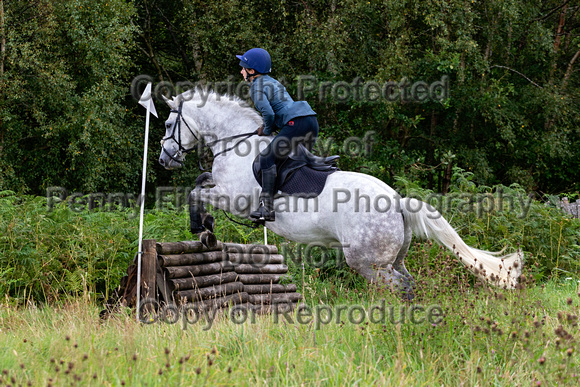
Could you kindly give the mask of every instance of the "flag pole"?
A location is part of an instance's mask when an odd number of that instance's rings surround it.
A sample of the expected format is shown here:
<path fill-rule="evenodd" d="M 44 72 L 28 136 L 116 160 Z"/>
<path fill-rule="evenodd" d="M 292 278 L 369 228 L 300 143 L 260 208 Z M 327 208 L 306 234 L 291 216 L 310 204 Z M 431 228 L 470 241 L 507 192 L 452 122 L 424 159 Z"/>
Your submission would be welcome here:
<path fill-rule="evenodd" d="M 153 103 L 151 89 L 152 83 L 150 82 L 146 87 L 146 88 L 140 99 L 139 104 L 146 107 L 145 133 L 143 158 L 142 179 L 140 199 L 140 213 L 139 236 L 139 240 L 137 262 L 137 274 L 136 317 L 138 323 L 140 320 L 141 283 L 141 274 L 143 250 L 143 230 L 144 218 L 145 196 L 146 179 L 147 161 L 149 130 L 150 114 L 154 114 L 157 118 L 157 114 Z"/>

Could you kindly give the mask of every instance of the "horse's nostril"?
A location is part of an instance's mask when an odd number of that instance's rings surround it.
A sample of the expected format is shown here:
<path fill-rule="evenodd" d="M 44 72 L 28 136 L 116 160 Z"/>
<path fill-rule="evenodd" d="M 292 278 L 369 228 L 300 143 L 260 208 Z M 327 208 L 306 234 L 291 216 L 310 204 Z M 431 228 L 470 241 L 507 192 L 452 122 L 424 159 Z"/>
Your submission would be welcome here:
<path fill-rule="evenodd" d="M 159 162 L 163 167 L 165 164 L 165 163 L 163 159 L 161 158 L 160 157 Z"/>

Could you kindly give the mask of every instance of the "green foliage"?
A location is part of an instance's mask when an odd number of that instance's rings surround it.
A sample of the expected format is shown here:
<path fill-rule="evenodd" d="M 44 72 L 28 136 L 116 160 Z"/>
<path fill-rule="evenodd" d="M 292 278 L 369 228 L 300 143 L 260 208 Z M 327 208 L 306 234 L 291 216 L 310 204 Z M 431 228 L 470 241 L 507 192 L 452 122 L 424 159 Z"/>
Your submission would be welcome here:
<path fill-rule="evenodd" d="M 0 197 L 0 289 L 13 298 L 52 301 L 66 295 L 82 294 L 92 298 L 107 297 L 118 284 L 138 248 L 138 208 L 133 201 L 125 208 L 109 204 L 89 211 L 88 206 L 75 207 L 68 201 L 56 204 L 50 210 L 46 198 L 16 195 L 13 191 L 1 191 Z M 480 187 L 473 183 L 473 174 L 455 168 L 451 192 L 446 196 L 437 195 L 403 178 L 397 179 L 401 192 L 408 196 L 420 197 L 437 207 L 470 246 L 491 251 L 522 249 L 525 255 L 525 267 L 536 280 L 544 280 L 548 277 L 562 277 L 577 276 L 580 259 L 580 221 L 569 217 L 553 206 L 533 200 L 529 201 L 522 188 L 517 186 Z M 337 249 L 298 245 L 269 232 L 268 238 L 269 244 L 276 244 L 286 257 L 293 283 L 301 283 L 307 278 L 310 295 L 326 300 L 329 293 L 347 291 L 364 291 L 367 287 L 366 281 L 346 265 L 343 254 Z M 163 208 L 146 211 L 144 237 L 164 241 L 190 240 L 188 213 L 183 205 L 174 205 L 176 197 L 169 197 Z M 263 230 L 246 228 L 229 221 L 221 211 L 211 210 L 217 219 L 215 233 L 218 239 L 226 242 L 249 243 L 263 243 Z M 427 266 L 435 270 L 441 253 L 438 245 L 430 245 L 427 261 L 423 246 L 413 244 L 406 262 L 411 273 L 422 273 Z"/>
<path fill-rule="evenodd" d="M 404 193 L 431 195 L 441 191 L 456 196 L 442 212 L 474 245 L 493 250 L 520 247 L 533 255 L 526 257 L 538 277 L 577 271 L 578 226 L 553 207 L 533 201 L 524 218 L 518 217 L 528 192 L 577 195 L 580 166 L 579 75 L 574 58 L 579 48 L 577 7 L 552 0 L 539 4 L 521 0 L 484 2 L 399 0 L 380 3 L 358 0 L 305 2 L 229 1 L 213 3 L 162 0 L 108 1 L 65 0 L 1 1 L 0 40 L 4 49 L 0 61 L 0 189 L 44 195 L 48 186 L 63 186 L 71 192 L 135 192 L 140 178 L 144 112 L 129 95 L 130 82 L 136 74 L 150 74 L 157 81 L 241 82 L 235 54 L 259 45 L 271 51 L 274 76 L 284 81 L 293 96 L 298 96 L 297 80 L 300 75 L 315 75 L 315 89 L 304 96 L 317 112 L 321 127 L 318 153 L 341 154 L 340 168 L 364 172 L 405 187 Z M 73 213 L 63 206 L 42 217 L 40 204 L 18 195 L 5 194 L 3 199 L 17 203 L 3 222 L 8 233 L 10 222 L 25 228 L 18 220 L 22 208 L 34 216 L 32 223 L 63 234 L 53 250 L 69 249 L 47 263 L 47 271 L 57 273 L 56 293 L 84 290 L 85 285 L 97 292 L 107 292 L 114 282 L 100 261 L 130 260 L 133 251 L 125 247 L 99 254 L 98 263 L 89 262 L 87 250 L 73 242 L 80 234 L 94 238 L 92 253 L 102 241 L 82 225 L 92 222 L 103 227 L 109 216 L 120 224 L 127 225 L 131 211 L 118 218 L 109 213 Z M 39 266 L 41 255 L 52 250 L 31 233 L 11 237 L 7 238 L 3 285 L 11 294 L 40 296 L 49 280 L 28 269 Z M 447 76 L 451 90 L 447 99 L 422 102 L 357 99 L 365 82 L 440 81 Z M 156 119 L 152 121 L 148 181 L 149 197 L 157 185 L 190 187 L 196 174 L 196 156 L 191 154 L 183 171 L 165 171 L 155 161 L 164 127 Z M 152 211 L 153 231 L 162 238 L 187 237 L 186 228 L 171 230 L 165 212 Z M 261 239 L 260 233 L 228 224 L 220 227 L 218 237 L 246 242 Z M 490 193 L 497 201 L 501 192 L 514 198 L 514 207 L 477 212 L 479 197 L 484 203 Z M 325 267 L 304 268 L 320 278 L 342 278 L 354 287 L 360 286 L 347 270 Z M 351 96 L 339 101 L 331 91 L 319 92 L 325 83 L 358 81 Z M 357 152 L 347 146 L 350 138 L 362 138 L 374 132 L 372 148 Z M 475 196 L 474 212 L 461 196 L 466 192 Z M 167 107 L 158 106 L 162 118 L 167 115 Z M 179 205 L 174 214 L 185 218 Z M 56 262 L 73 260 L 70 266 Z"/>
<path fill-rule="evenodd" d="M 106 295 L 113 287 L 117 285 L 131 258 L 129 254 L 132 248 L 136 226 L 127 224 L 126 216 L 113 213 L 98 212 L 90 213 L 75 213 L 63 204 L 57 206 L 51 211 L 47 210 L 46 199 L 38 197 L 17 197 L 5 191 L 0 196 L 0 236 L 0 266 L 4 274 L 0 282 L 0 287 L 6 295 L 25 299 L 40 300 L 54 300 L 65 294 L 91 294 L 95 296 L 97 292 Z"/>
<path fill-rule="evenodd" d="M 103 207 L 90 210 L 87 205 L 74 205 L 70 200 L 50 205 L 45 197 L 21 196 L 12 191 L 0 191 L 0 281 L 0 291 L 22 302 L 27 300 L 54 301 L 67 296 L 81 295 L 94 299 L 108 298 L 126 272 L 138 249 L 139 208 L 134 201 L 123 207 L 107 203 Z M 188 213 L 183 206 L 173 206 L 170 200 L 163 209 L 147 211 L 144 221 L 144 238 L 165 241 L 191 240 Z M 214 211 L 218 219 L 215 232 L 219 240 L 243 243 L 260 243 L 263 237 L 263 231 L 244 228 L 226 220 L 220 212 Z M 282 238 L 271 234 L 269 243 L 282 244 Z M 90 197 L 78 198 L 77 203 L 89 202 Z"/>
<path fill-rule="evenodd" d="M 142 145 L 141 124 L 133 122 L 133 118 L 124 105 L 130 78 L 131 52 L 136 29 L 130 22 L 136 10 L 124 1 L 53 1 L 38 0 L 5 2 L 5 55 L 3 59 L 4 71 L 0 76 L 0 189 L 29 190 L 39 194 L 52 185 L 87 191 L 126 189 L 139 178 L 135 173 L 139 168 L 139 149 Z"/>
<path fill-rule="evenodd" d="M 232 94 L 241 78 L 235 55 L 257 45 L 269 49 L 273 58 L 273 75 L 284 82 L 293 96 L 298 96 L 298 76 L 314 75 L 316 89 L 304 96 L 313 106 L 321 124 L 321 140 L 334 139 L 344 169 L 365 171 L 389 182 L 396 176 L 416 176 L 423 187 L 443 192 L 450 181 L 441 157 L 450 153 L 456 156 L 452 164 L 473 172 L 477 183 L 488 185 L 519 183 L 524 189 L 553 194 L 578 191 L 580 125 L 578 60 L 579 26 L 577 6 L 553 0 L 541 4 L 525 1 L 433 1 L 403 0 L 380 2 L 357 0 L 305 2 L 231 1 L 208 3 L 195 1 L 141 0 L 130 1 L 38 0 L 2 2 L 5 15 L 0 31 L 5 43 L 0 81 L 0 187 L 39 195 L 51 184 L 85 192 L 124 190 L 138 185 L 142 139 L 142 112 L 127 91 L 136 74 L 150 74 L 157 82 L 229 82 L 233 87 L 215 88 Z M 436 82 L 448 76 L 449 94 L 446 99 L 421 102 L 356 99 L 353 92 L 343 100 L 322 89 L 340 82 L 376 82 L 381 86 L 388 82 Z M 171 174 L 151 160 L 148 179 L 160 185 L 188 185 L 195 176 L 191 168 Z M 373 130 L 377 137 L 372 154 L 352 155 L 341 146 L 351 136 L 361 137 Z M 160 121 L 153 121 L 151 139 L 158 139 L 164 134 Z M 156 141 L 151 141 L 149 153 L 156 156 L 159 151 Z M 192 154 L 187 162 L 194 166 L 197 160 Z M 160 106 L 161 117 L 167 116 L 167 108 Z"/>

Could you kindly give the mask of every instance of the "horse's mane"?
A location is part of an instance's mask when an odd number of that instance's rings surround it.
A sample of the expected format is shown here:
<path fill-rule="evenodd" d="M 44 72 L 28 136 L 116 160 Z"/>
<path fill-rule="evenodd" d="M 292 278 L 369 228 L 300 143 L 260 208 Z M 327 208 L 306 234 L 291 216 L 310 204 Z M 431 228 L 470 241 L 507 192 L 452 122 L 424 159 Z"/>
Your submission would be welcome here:
<path fill-rule="evenodd" d="M 179 106 L 180 101 L 184 99 L 184 102 L 194 102 L 199 108 L 210 104 L 217 107 L 218 109 L 230 112 L 234 111 L 238 116 L 240 115 L 253 120 L 255 123 L 260 124 L 262 119 L 258 112 L 253 108 L 244 100 L 235 95 L 221 94 L 209 88 L 201 88 L 197 87 L 194 92 L 192 97 L 192 90 L 186 91 L 174 97 L 171 102 L 175 107 Z"/>

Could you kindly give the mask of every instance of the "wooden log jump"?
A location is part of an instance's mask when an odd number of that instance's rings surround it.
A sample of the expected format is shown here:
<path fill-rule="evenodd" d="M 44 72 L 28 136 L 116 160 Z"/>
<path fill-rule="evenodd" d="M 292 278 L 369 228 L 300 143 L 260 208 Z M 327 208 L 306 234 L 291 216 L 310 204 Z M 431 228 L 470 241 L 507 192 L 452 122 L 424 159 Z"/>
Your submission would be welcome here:
<path fill-rule="evenodd" d="M 296 285 L 280 283 L 288 280 L 288 268 L 284 263 L 284 257 L 278 253 L 277 246 L 265 245 L 252 245 L 218 242 L 213 246 L 209 247 L 198 241 L 169 242 L 163 243 L 152 240 L 144 240 L 143 245 L 141 290 L 142 300 L 154 298 L 159 304 L 168 304 L 187 305 L 195 309 L 208 308 L 221 308 L 233 305 L 244 305 L 263 312 L 283 308 L 282 304 L 292 307 L 302 300 L 302 295 L 298 293 Z M 130 286 L 136 287 L 136 272 L 131 266 L 128 270 L 129 275 L 122 280 L 124 287 L 123 296 L 129 306 L 136 306 L 136 293 Z"/>
<path fill-rule="evenodd" d="M 219 262 L 196 265 L 180 266 L 175 266 L 165 267 L 164 270 L 166 273 L 168 278 L 181 278 L 201 276 L 210 274 L 214 274 L 226 272 L 234 271 L 234 266 L 231 262 L 227 261 L 223 261 Z"/>
<path fill-rule="evenodd" d="M 205 276 L 191 277 L 171 279 L 168 281 L 170 289 L 174 291 L 179 290 L 185 290 L 199 288 L 204 288 L 210 286 L 233 282 L 236 281 L 238 276 L 237 273 L 232 271 L 233 272 L 229 272 Z"/>

